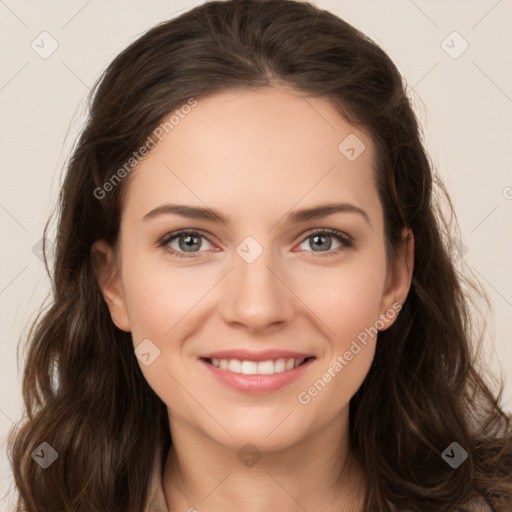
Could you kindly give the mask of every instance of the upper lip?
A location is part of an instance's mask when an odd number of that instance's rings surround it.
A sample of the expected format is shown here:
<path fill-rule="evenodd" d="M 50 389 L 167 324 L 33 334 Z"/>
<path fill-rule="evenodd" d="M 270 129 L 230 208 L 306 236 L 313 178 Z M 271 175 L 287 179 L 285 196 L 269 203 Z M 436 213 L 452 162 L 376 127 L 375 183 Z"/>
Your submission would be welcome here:
<path fill-rule="evenodd" d="M 200 356 L 205 359 L 233 359 L 253 361 L 262 361 L 282 359 L 305 359 L 309 357 L 315 357 L 311 354 L 277 349 L 269 349 L 262 351 L 252 351 L 245 349 L 234 349 L 228 350 L 208 353 Z"/>

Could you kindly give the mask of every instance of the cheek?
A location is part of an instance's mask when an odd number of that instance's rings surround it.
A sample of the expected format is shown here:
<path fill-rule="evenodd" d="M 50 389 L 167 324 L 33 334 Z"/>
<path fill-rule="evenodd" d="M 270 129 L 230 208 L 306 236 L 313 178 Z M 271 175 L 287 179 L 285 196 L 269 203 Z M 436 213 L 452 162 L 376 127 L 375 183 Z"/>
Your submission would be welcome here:
<path fill-rule="evenodd" d="M 123 283 L 126 305 L 130 321 L 132 340 L 135 349 L 143 344 L 150 349 L 142 351 L 151 353 L 149 364 L 145 364 L 139 356 L 139 366 L 148 384 L 163 402 L 179 409 L 187 410 L 186 399 L 178 383 L 183 381 L 182 375 L 174 370 L 180 366 L 182 355 L 180 339 L 190 333 L 190 325 L 187 321 L 198 306 L 198 302 L 208 289 L 208 284 L 201 280 L 190 279 L 190 271 L 175 269 L 171 272 L 162 265 L 147 265 L 143 258 L 133 254 L 123 260 Z M 197 287 L 202 281 L 204 290 Z"/>
<path fill-rule="evenodd" d="M 369 283 L 355 276 L 348 276 L 333 288 L 331 280 L 331 289 L 308 296 L 308 302 L 329 328 L 330 338 L 334 342 L 355 336 L 363 329 L 372 325 L 378 319 L 380 306 L 382 297 L 379 286 L 375 282 Z"/>
<path fill-rule="evenodd" d="M 314 403 L 313 408 L 320 418 L 326 419 L 335 410 L 327 404 L 342 407 L 347 404 L 363 382 L 371 366 L 375 352 L 377 325 L 380 315 L 380 310 L 386 274 L 385 256 L 377 251 L 369 258 L 362 258 L 354 265 L 341 268 L 329 275 L 318 271 L 315 278 L 316 287 L 306 292 L 305 287 L 301 292 L 307 299 L 307 304 L 319 319 L 325 334 L 329 339 L 329 345 L 322 354 L 323 362 L 297 398 L 300 404 Z"/>
<path fill-rule="evenodd" d="M 316 369 L 305 383 L 297 397 L 298 402 L 307 407 L 303 412 L 315 416 L 317 423 L 327 422 L 344 407 L 348 404 L 365 379 L 371 366 L 375 354 L 376 338 L 375 322 L 378 318 L 378 310 L 380 302 L 380 295 L 377 288 L 373 288 L 363 281 L 354 277 L 345 281 L 345 286 L 341 289 L 331 290 L 330 294 L 323 294 L 323 302 L 318 301 L 316 310 L 324 323 L 329 326 L 329 346 L 324 345 L 324 349 Z"/>
<path fill-rule="evenodd" d="M 330 340 L 333 348 L 339 351 L 343 351 L 348 343 L 366 329 L 374 325 L 379 318 L 386 276 L 386 265 L 385 254 L 377 247 L 375 251 L 355 256 L 351 261 L 341 265 L 337 268 L 332 268 L 327 271 L 323 268 L 312 269 L 307 274 L 308 278 L 301 278 L 297 283 L 304 283 L 299 287 L 295 288 L 303 301 L 317 316 L 324 327 L 325 336 Z"/>
<path fill-rule="evenodd" d="M 126 304 L 130 321 L 131 329 L 135 344 L 146 338 L 158 340 L 170 339 L 181 328 L 188 315 L 196 313 L 201 307 L 200 300 L 216 282 L 212 275 L 208 275 L 197 268 L 175 268 L 171 270 L 171 266 L 166 264 L 164 257 L 159 258 L 158 265 L 145 265 L 142 257 L 134 256 L 124 261 L 123 278 Z"/>

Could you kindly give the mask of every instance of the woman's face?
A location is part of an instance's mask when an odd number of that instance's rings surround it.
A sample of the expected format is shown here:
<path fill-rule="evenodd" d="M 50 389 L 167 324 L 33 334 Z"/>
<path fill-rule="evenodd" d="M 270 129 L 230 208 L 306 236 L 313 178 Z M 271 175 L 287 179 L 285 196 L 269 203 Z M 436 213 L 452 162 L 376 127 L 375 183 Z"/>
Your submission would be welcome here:
<path fill-rule="evenodd" d="M 108 256 L 113 272 L 101 285 L 116 326 L 131 333 L 139 364 L 150 386 L 169 408 L 172 430 L 174 421 L 224 445 L 239 447 L 249 441 L 261 449 L 276 449 L 288 446 L 325 427 L 347 419 L 348 403 L 365 378 L 373 359 L 376 341 L 375 331 L 390 327 L 409 289 L 410 274 L 402 260 L 392 265 L 386 262 L 383 215 L 374 180 L 374 147 L 368 136 L 343 120 L 326 100 L 303 97 L 290 89 L 270 88 L 225 92 L 202 99 L 171 129 L 132 173 L 122 211 L 118 259 Z M 108 247 L 99 241 L 94 248 L 108 252 Z M 324 205 L 339 206 L 322 212 Z"/>

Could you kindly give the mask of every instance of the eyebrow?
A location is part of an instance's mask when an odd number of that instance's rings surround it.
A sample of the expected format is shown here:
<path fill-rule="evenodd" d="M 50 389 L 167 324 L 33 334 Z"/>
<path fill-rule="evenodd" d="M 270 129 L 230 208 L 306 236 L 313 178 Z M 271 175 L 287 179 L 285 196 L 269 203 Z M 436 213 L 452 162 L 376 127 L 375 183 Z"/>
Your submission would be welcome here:
<path fill-rule="evenodd" d="M 194 219 L 199 219 L 218 223 L 229 224 L 229 219 L 219 211 L 212 208 L 177 204 L 165 204 L 150 211 L 143 218 L 143 222 L 162 215 L 179 215 L 183 217 Z M 289 213 L 285 220 L 290 223 L 295 224 L 331 215 L 335 213 L 355 213 L 360 215 L 372 226 L 368 215 L 363 209 L 349 203 L 329 203 L 299 210 Z"/>

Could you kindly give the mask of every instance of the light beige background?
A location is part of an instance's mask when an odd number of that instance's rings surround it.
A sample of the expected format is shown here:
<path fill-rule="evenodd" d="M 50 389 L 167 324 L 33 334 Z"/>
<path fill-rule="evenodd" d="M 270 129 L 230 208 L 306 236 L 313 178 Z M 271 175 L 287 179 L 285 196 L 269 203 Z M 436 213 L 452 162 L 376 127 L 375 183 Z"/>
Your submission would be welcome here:
<path fill-rule="evenodd" d="M 448 186 L 458 215 L 462 236 L 462 260 L 478 277 L 487 290 L 494 309 L 495 339 L 488 339 L 484 365 L 508 378 L 504 399 L 507 411 L 512 411 L 512 245 L 511 241 L 512 199 L 512 31 L 512 4 L 510 0 L 447 1 L 405 0 L 383 1 L 315 0 L 316 5 L 334 12 L 366 33 L 387 51 L 407 80 L 433 162 Z M 5 453 L 5 434 L 19 419 L 21 411 L 20 369 L 16 359 L 16 346 L 49 289 L 49 282 L 42 263 L 33 250 L 41 238 L 44 222 L 56 200 L 60 181 L 60 171 L 82 122 L 85 98 L 95 80 L 115 55 L 137 36 L 158 22 L 168 19 L 202 2 L 196 1 L 59 1 L 33 2 L 17 0 L 0 0 L 0 29 L 2 64 L 0 69 L 1 151 L 0 223 L 2 234 L 0 289 L 1 334 L 0 383 L 0 509 L 11 510 L 12 497 L 7 495 L 12 480 Z M 32 42 L 51 49 L 49 36 L 39 36 L 46 30 L 58 44 L 56 51 L 45 60 L 31 48 Z M 453 59 L 466 45 L 470 44 L 465 52 Z"/>

